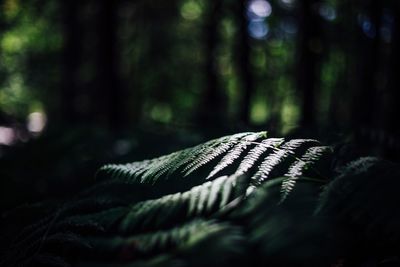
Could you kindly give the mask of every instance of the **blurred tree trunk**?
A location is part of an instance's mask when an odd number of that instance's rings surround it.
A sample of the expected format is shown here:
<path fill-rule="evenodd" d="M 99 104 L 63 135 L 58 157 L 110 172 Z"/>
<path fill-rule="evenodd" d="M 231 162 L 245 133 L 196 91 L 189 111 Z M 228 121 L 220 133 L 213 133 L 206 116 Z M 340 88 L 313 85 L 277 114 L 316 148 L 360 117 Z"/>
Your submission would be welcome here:
<path fill-rule="evenodd" d="M 299 1 L 299 38 L 298 51 L 297 84 L 297 88 L 301 96 L 301 126 L 307 128 L 315 126 L 316 98 L 316 91 L 319 85 L 319 67 L 320 53 L 322 52 L 321 19 L 314 8 L 318 0 L 305 0 L 303 1 Z"/>
<path fill-rule="evenodd" d="M 209 0 L 207 3 L 207 9 L 204 24 L 204 41 L 205 63 L 205 76 L 206 82 L 199 108 L 198 118 L 200 125 L 216 128 L 220 128 L 226 119 L 226 99 L 219 85 L 217 65 L 217 47 L 219 39 L 219 34 L 218 30 L 221 18 L 222 4 L 222 0 Z"/>
<path fill-rule="evenodd" d="M 94 93 L 96 106 L 94 109 L 95 120 L 99 119 L 101 124 L 108 126 L 111 130 L 116 131 L 120 130 L 124 125 L 124 98 L 118 75 L 118 66 L 117 39 L 117 11 L 119 1 L 113 0 L 100 0 L 98 3 L 98 11 L 96 21 L 97 44 L 96 49 L 96 72 Z M 98 117 L 100 113 L 100 119 Z"/>
<path fill-rule="evenodd" d="M 0 12 L 0 42 L 2 41 L 3 37 L 3 33 L 4 33 L 6 29 L 6 25 L 4 16 L 4 12 Z M 2 107 L 0 104 L 0 124 L 4 124 L 8 122 L 7 116 L 2 109 Z M 0 6 L 3 6 L 4 4 L 4 0 L 0 0 Z M 0 75 L 2 78 L 3 74 L 3 69 L 0 69 Z M 0 46 L 0 56 L 2 53 L 2 49 Z"/>
<path fill-rule="evenodd" d="M 371 25 L 369 29 L 361 29 L 359 32 L 359 55 L 357 69 L 355 70 L 355 74 L 358 79 L 359 86 L 353 96 L 353 130 L 356 134 L 358 139 L 364 139 L 367 132 L 376 126 L 375 123 L 378 118 L 376 116 L 379 102 L 377 101 L 378 93 L 378 86 L 380 75 L 379 61 L 380 53 L 380 38 L 379 33 L 381 25 L 383 5 L 381 0 L 373 0 L 369 2 L 368 11 L 367 9 Z"/>
<path fill-rule="evenodd" d="M 399 151 L 400 153 L 400 126 L 398 122 L 399 120 L 400 109 L 399 105 L 400 97 L 400 25 L 400 3 L 397 1 L 392 1 L 391 9 L 393 12 L 393 17 L 394 21 L 393 25 L 391 49 L 391 54 L 388 77 L 388 86 L 384 96 L 384 112 L 382 116 L 385 132 L 389 135 L 388 146 L 385 152 L 385 156 L 390 157 L 388 158 L 399 160 L 400 158 Z"/>
<path fill-rule="evenodd" d="M 253 79 L 251 73 L 250 50 L 250 37 L 248 33 L 248 21 L 246 13 L 247 7 L 249 3 L 249 0 L 241 0 L 236 4 L 238 4 L 237 13 L 237 19 L 239 22 L 239 29 L 237 37 L 236 52 L 238 57 L 237 61 L 239 78 L 241 82 L 242 92 L 242 97 L 240 103 L 240 118 L 241 122 L 245 125 L 249 125 L 250 121 L 250 112 L 252 96 L 254 92 L 254 86 Z"/>
<path fill-rule="evenodd" d="M 63 20 L 63 24 L 64 44 L 62 58 L 62 71 L 60 101 L 60 115 L 62 123 L 69 125 L 77 123 L 80 120 L 77 108 L 77 97 L 79 89 L 79 86 L 77 82 L 77 76 L 81 62 L 82 40 L 82 25 L 79 24 L 79 17 L 78 13 L 79 9 L 79 4 L 83 1 L 71 0 L 62 2 Z"/>
<path fill-rule="evenodd" d="M 330 101 L 328 123 L 332 129 L 349 129 L 351 124 L 351 110 L 352 104 L 351 97 L 351 93 L 356 87 L 356 81 L 354 78 L 354 71 L 353 67 L 356 62 L 355 61 L 353 55 L 357 48 L 356 36 L 354 34 L 358 29 L 357 20 L 353 19 L 357 16 L 357 10 L 355 7 L 355 2 L 340 2 L 338 9 L 338 13 L 342 14 L 340 19 L 338 19 L 338 23 L 334 24 L 331 39 L 335 46 L 339 47 L 340 51 L 344 54 L 344 64 L 338 79 L 335 83 L 335 87 L 330 93 Z"/>

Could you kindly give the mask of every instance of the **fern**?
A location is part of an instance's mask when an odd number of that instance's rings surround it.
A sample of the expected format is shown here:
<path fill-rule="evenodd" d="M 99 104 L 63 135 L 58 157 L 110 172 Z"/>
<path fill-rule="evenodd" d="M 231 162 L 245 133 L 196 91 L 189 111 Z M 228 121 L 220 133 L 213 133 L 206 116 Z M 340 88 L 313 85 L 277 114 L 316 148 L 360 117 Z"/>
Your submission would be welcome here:
<path fill-rule="evenodd" d="M 288 176 L 282 183 L 282 201 L 284 201 L 289 194 L 293 189 L 295 185 L 297 179 L 303 175 L 303 172 L 309 168 L 319 160 L 320 160 L 322 156 L 333 151 L 331 148 L 326 146 L 318 146 L 309 148 L 301 158 L 296 160 L 290 167 L 288 171 L 284 176 Z"/>
<path fill-rule="evenodd" d="M 258 136 L 258 133 L 241 133 L 230 136 L 226 137 L 220 141 L 218 145 L 214 147 L 211 147 L 207 149 L 201 154 L 184 168 L 183 171 L 186 176 L 213 160 L 219 156 L 222 155 L 228 151 L 236 144 L 243 141 L 246 137 L 251 136 Z M 263 131 L 260 135 L 266 135 Z"/>
<path fill-rule="evenodd" d="M 256 184 L 260 184 L 267 179 L 270 175 L 272 171 L 277 169 L 276 167 L 285 160 L 290 159 L 297 158 L 296 150 L 304 146 L 310 146 L 319 143 L 315 140 L 309 139 L 294 139 L 282 144 L 282 145 L 275 148 L 273 153 L 267 156 L 264 160 L 260 165 L 259 169 L 256 174 L 252 178 L 252 183 Z"/>
<path fill-rule="evenodd" d="M 164 225 L 169 225 L 180 219 L 191 218 L 198 216 L 202 216 L 209 215 L 213 212 L 223 209 L 229 202 L 243 195 L 244 191 L 240 184 L 242 177 L 235 176 L 229 177 L 224 176 L 209 182 L 204 183 L 203 185 L 197 186 L 186 192 L 167 195 L 158 199 L 153 200 L 149 200 L 135 204 L 131 207 L 129 212 L 122 221 L 120 231 L 126 234 L 138 231 L 144 227 L 147 229 L 155 229 Z"/>
<path fill-rule="evenodd" d="M 323 158 L 329 158 L 331 151 L 329 147 L 321 146 L 319 142 L 309 139 L 286 140 L 282 138 L 266 138 L 266 132 L 248 132 L 218 138 L 199 145 L 156 158 L 125 164 L 107 164 L 98 171 L 97 176 L 102 181 L 80 194 L 73 200 L 63 204 L 49 216 L 23 229 L 22 234 L 16 237 L 13 243 L 12 251 L 5 262 L 10 266 L 26 265 L 30 263 L 47 261 L 49 265 L 63 265 L 67 249 L 71 245 L 81 253 L 83 266 L 103 266 L 98 263 L 99 258 L 104 257 L 104 266 L 114 266 L 115 262 L 140 266 L 167 266 L 178 262 L 193 266 L 202 266 L 225 264 L 230 260 L 244 257 L 247 246 L 244 241 L 244 232 L 251 235 L 250 243 L 259 245 L 257 240 L 265 240 L 272 234 L 263 228 L 262 221 L 266 215 L 258 216 L 265 209 L 264 204 L 252 205 L 261 191 L 270 196 L 271 187 L 263 185 L 272 183 L 280 188 L 281 200 L 285 200 L 300 180 L 305 182 L 304 174 L 310 174 L 309 180 L 321 178 L 316 170 L 311 172 Z M 51 254 L 47 254 L 50 244 L 57 244 Z M 274 210 L 279 201 L 267 203 Z M 189 186 L 180 186 L 183 181 L 190 181 Z M 199 255 L 194 258 L 194 254 L 204 255 L 204 262 Z M 252 238 L 259 233 L 263 238 Z M 165 190 L 165 185 L 169 185 L 172 189 Z M 19 256 L 22 260 L 10 260 Z M 251 217 L 258 218 L 255 223 Z M 147 256 L 158 260 L 146 259 Z M 258 192 L 253 197 L 252 192 Z M 237 217 L 237 212 L 243 215 Z"/>
<path fill-rule="evenodd" d="M 227 136 L 212 140 L 202 145 L 197 146 L 157 158 L 129 164 L 113 165 L 115 164 L 106 165 L 99 170 L 99 173 L 105 173 L 110 175 L 114 178 L 123 178 L 128 179 L 132 182 L 153 183 L 165 172 L 170 172 L 170 174 L 175 170 L 184 167 L 184 172 L 187 175 L 210 161 L 219 155 L 225 152 L 234 144 L 239 142 L 244 137 L 253 133 L 241 133 L 231 136 Z"/>
<path fill-rule="evenodd" d="M 285 175 L 289 177 L 282 186 L 282 199 L 285 199 L 287 195 L 292 189 L 295 183 L 295 177 L 302 176 L 303 171 L 312 167 L 323 156 L 332 152 L 328 147 L 320 147 L 318 141 L 310 139 L 297 139 L 286 141 L 281 138 L 266 138 L 266 132 L 259 132 L 255 133 L 243 133 L 222 137 L 191 148 L 176 152 L 157 158 L 128 164 L 112 165 L 107 165 L 100 169 L 99 174 L 102 176 L 110 175 L 112 179 L 119 179 L 136 183 L 155 183 L 163 176 L 168 177 L 177 171 L 181 170 L 181 176 L 188 176 L 206 165 L 211 165 L 211 162 L 220 157 L 219 162 L 213 166 L 206 179 L 214 177 L 229 167 L 233 166 L 237 166 L 235 171 L 224 174 L 233 175 L 241 175 L 245 174 L 250 177 L 251 184 L 247 190 L 248 194 L 270 177 L 277 177 Z M 251 169 L 257 169 L 253 173 Z"/>
<path fill-rule="evenodd" d="M 246 173 L 249 169 L 253 167 L 256 162 L 261 158 L 262 154 L 266 152 L 269 149 L 273 149 L 275 148 L 284 142 L 284 138 L 269 138 L 271 139 L 266 139 L 262 141 L 262 142 L 258 144 L 245 156 L 243 160 L 240 164 L 236 172 L 237 175 L 240 175 Z"/>
<path fill-rule="evenodd" d="M 225 168 L 234 163 L 235 160 L 239 158 L 242 153 L 243 153 L 247 146 L 252 145 L 252 142 L 254 142 L 258 139 L 265 136 L 267 134 L 261 133 L 251 134 L 246 136 L 242 138 L 241 142 L 233 146 L 233 148 L 226 153 L 224 157 L 221 160 L 214 168 L 208 176 L 207 179 L 212 177 L 214 176 Z M 213 155 L 210 156 L 214 157 Z"/>
<path fill-rule="evenodd" d="M 186 246 L 201 234 L 203 238 L 207 236 L 212 235 L 230 226 L 225 223 L 219 223 L 214 220 L 195 219 L 186 223 L 177 225 L 172 228 L 148 233 L 132 235 L 128 237 L 118 237 L 108 238 L 94 237 L 89 239 L 91 244 L 96 247 L 101 251 L 122 251 L 129 247 L 130 252 L 134 255 L 147 254 L 147 255 L 152 252 L 167 252 L 177 248 Z"/>

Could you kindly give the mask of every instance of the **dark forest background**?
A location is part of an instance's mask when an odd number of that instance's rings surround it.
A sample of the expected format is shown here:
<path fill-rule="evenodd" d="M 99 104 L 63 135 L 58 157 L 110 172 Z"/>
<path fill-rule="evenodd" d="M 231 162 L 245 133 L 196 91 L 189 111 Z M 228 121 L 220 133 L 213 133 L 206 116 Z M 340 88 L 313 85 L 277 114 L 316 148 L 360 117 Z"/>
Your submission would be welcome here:
<path fill-rule="evenodd" d="M 245 130 L 268 130 L 271 136 L 289 136 L 316 137 L 330 143 L 352 142 L 359 145 L 355 151 L 398 160 L 400 147 L 398 114 L 400 74 L 400 2 L 395 0 L 174 0 L 71 0 L 67 1 L 21 0 L 0 0 L 0 165 L 2 209 L 26 201 L 67 194 L 93 181 L 93 173 L 104 162 L 125 162 L 157 155 L 199 142 L 209 137 Z"/>

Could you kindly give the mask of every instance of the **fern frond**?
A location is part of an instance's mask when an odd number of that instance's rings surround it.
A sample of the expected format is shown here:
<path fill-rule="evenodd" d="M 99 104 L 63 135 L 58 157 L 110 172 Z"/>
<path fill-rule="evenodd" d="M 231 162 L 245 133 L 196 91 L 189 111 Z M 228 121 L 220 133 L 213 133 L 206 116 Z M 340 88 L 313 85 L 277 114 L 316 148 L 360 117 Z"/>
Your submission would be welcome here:
<path fill-rule="evenodd" d="M 222 259 L 232 257 L 232 254 L 236 254 L 242 252 L 244 248 L 243 244 L 244 238 L 240 228 L 227 222 L 221 222 L 214 220 L 195 219 L 191 221 L 180 224 L 168 229 L 160 230 L 148 233 L 141 233 L 136 235 L 125 237 L 96 237 L 90 238 L 90 242 L 99 254 L 117 255 L 119 260 L 125 262 L 130 263 L 134 266 L 142 266 L 143 260 L 148 261 L 162 255 L 168 255 L 168 259 L 175 259 L 188 266 L 209 266 L 209 264 L 199 264 L 198 262 L 205 261 L 209 263 L 219 261 Z M 198 264 L 193 264 L 195 259 Z"/>
<path fill-rule="evenodd" d="M 190 190 L 183 193 L 178 193 L 167 195 L 158 199 L 143 201 L 132 206 L 130 211 L 121 222 L 121 233 L 130 233 L 134 231 L 138 231 L 143 228 L 147 229 L 151 229 L 170 224 L 173 222 L 197 216 L 205 216 L 210 214 L 214 211 L 221 209 L 231 201 L 242 195 L 245 188 L 242 184 L 244 177 L 232 176 L 230 177 L 224 176 L 211 181 L 207 182 L 199 186 L 194 187 Z"/>
<path fill-rule="evenodd" d="M 252 143 L 261 138 L 265 138 L 266 137 L 266 133 L 262 132 L 260 133 L 256 133 L 248 135 L 243 137 L 238 144 L 234 145 L 232 149 L 228 151 L 228 152 L 213 169 L 206 179 L 208 179 L 214 176 L 221 171 L 230 165 L 234 163 L 236 159 L 238 159 L 245 150 L 249 145 L 253 145 L 254 144 Z"/>
<path fill-rule="evenodd" d="M 303 172 L 314 165 L 317 161 L 321 159 L 323 155 L 333 152 L 331 148 L 327 146 L 317 146 L 315 147 L 308 148 L 303 156 L 295 161 L 289 168 L 288 172 L 283 176 L 287 177 L 282 183 L 281 191 L 282 195 L 281 198 L 281 202 L 285 200 L 289 194 L 293 189 L 295 185 L 297 178 L 303 176 Z"/>
<path fill-rule="evenodd" d="M 251 193 L 256 187 L 263 183 L 266 179 L 285 175 L 292 178 L 287 180 L 283 185 L 282 191 L 284 196 L 289 193 L 295 182 L 295 177 L 301 176 L 302 170 L 309 167 L 323 155 L 323 153 L 318 153 L 319 148 L 314 148 L 307 152 L 307 148 L 318 147 L 319 142 L 312 139 L 294 139 L 285 142 L 283 138 L 272 138 L 266 139 L 266 132 L 255 132 L 257 133 L 246 132 L 215 139 L 200 145 L 157 158 L 129 164 L 121 165 L 108 165 L 103 167 L 106 172 L 110 172 L 114 178 L 119 178 L 141 183 L 154 183 L 163 175 L 170 175 L 180 169 L 184 176 L 187 176 L 219 157 L 222 157 L 205 179 L 209 179 L 220 173 L 228 167 L 234 164 L 238 165 L 237 169 L 232 172 L 238 175 L 247 174 L 251 179 L 251 184 L 247 190 L 247 195 Z M 258 168 L 257 172 L 250 171 L 254 167 Z M 204 193 L 198 197 L 205 197 Z"/>
<path fill-rule="evenodd" d="M 175 156 L 173 160 L 171 161 L 170 166 L 167 166 L 167 170 L 169 176 L 170 175 L 177 171 L 177 170 L 186 166 L 200 155 L 206 153 L 211 148 L 216 146 L 228 138 L 230 136 L 225 136 L 220 138 L 208 141 L 208 142 L 198 145 L 194 147 L 183 150 Z"/>
<path fill-rule="evenodd" d="M 166 155 L 161 157 L 142 161 L 125 164 L 109 164 L 102 167 L 98 172 L 99 176 L 102 174 L 111 176 L 111 178 L 118 179 L 122 179 L 134 183 L 154 183 L 164 174 L 170 175 L 180 168 L 184 168 L 185 175 L 188 175 L 194 171 L 228 150 L 232 145 L 238 143 L 241 138 L 255 133 L 238 133 L 240 134 L 231 135 L 212 140 L 202 144 Z"/>
<path fill-rule="evenodd" d="M 255 135 L 259 135 L 252 133 L 242 133 L 229 136 L 221 140 L 220 144 L 215 147 L 211 147 L 207 149 L 200 155 L 185 167 L 183 171 L 186 176 L 198 169 L 202 166 L 213 160 L 219 156 L 225 153 L 235 145 L 242 141 L 248 136 Z M 265 134 L 263 131 L 261 134 Z"/>
<path fill-rule="evenodd" d="M 127 237 L 116 237 L 111 239 L 106 237 L 102 238 L 90 238 L 90 243 L 100 251 L 113 250 L 123 250 L 129 247 L 129 250 L 133 255 L 138 253 L 145 254 L 156 251 L 161 251 L 166 252 L 180 246 L 188 240 L 199 231 L 203 231 L 207 234 L 212 233 L 224 226 L 212 220 L 196 219 L 187 223 L 181 224 L 170 229 L 157 231 L 149 233 L 139 234 Z"/>
<path fill-rule="evenodd" d="M 277 166 L 284 162 L 286 160 L 291 160 L 297 158 L 296 151 L 304 146 L 308 147 L 313 145 L 318 144 L 318 141 L 311 139 L 294 139 L 284 143 L 280 146 L 276 147 L 274 152 L 268 155 L 261 164 L 258 171 L 251 177 L 251 183 L 256 186 L 262 184 L 266 179 L 270 177 L 272 171 L 277 170 Z M 282 176 L 284 173 L 279 173 L 275 176 Z"/>
<path fill-rule="evenodd" d="M 284 142 L 284 138 L 270 138 L 264 140 L 260 143 L 258 144 L 252 149 L 249 152 L 244 158 L 237 169 L 235 174 L 237 175 L 241 175 L 245 173 L 251 168 L 254 166 L 254 165 L 268 149 L 273 149 L 280 145 Z"/>
<path fill-rule="evenodd" d="M 377 239 L 386 244 L 389 248 L 394 246 L 400 242 L 400 211 L 398 207 L 400 200 L 399 188 L 400 186 L 400 169 L 399 164 L 371 157 L 364 158 L 360 158 L 347 164 L 340 172 L 337 177 L 328 184 L 322 194 L 316 212 L 317 215 L 334 217 L 336 221 L 344 224 L 353 226 L 354 231 L 357 231 L 357 235 L 364 238 L 366 243 L 377 244 Z"/>
<path fill-rule="evenodd" d="M 278 221 L 270 220 L 268 228 L 261 222 L 269 216 L 264 211 L 283 211 L 281 218 L 286 219 L 282 206 L 276 205 L 280 194 L 283 201 L 292 191 L 295 196 L 309 185 L 304 176 L 311 170 L 310 180 L 319 174 L 314 170 L 330 149 L 311 139 L 298 139 L 286 141 L 282 138 L 266 138 L 265 132 L 248 132 L 223 137 L 189 148 L 156 158 L 125 164 L 112 164 L 102 167 L 99 172 L 99 178 L 111 178 L 84 192 L 71 201 L 60 206 L 56 213 L 23 230 L 22 235 L 15 240 L 12 249 L 16 251 L 10 259 L 20 256 L 25 260 L 31 260 L 36 255 L 47 253 L 47 249 L 55 244 L 53 254 L 57 257 L 71 246 L 76 247 L 79 255 L 85 254 L 84 260 L 95 266 L 97 255 L 103 252 L 111 254 L 103 255 L 113 265 L 115 259 L 119 260 L 121 255 L 129 257 L 118 262 L 123 265 L 130 263 L 134 265 L 153 266 L 153 262 L 147 259 L 161 253 L 168 256 L 167 264 L 178 258 L 190 266 L 209 266 L 210 258 L 202 262 L 198 255 L 212 256 L 219 259 L 220 253 L 235 255 L 242 252 L 243 238 L 240 227 L 232 226 L 237 223 L 246 224 L 247 235 L 251 231 L 252 238 L 249 242 L 264 241 L 273 236 L 274 228 Z M 247 197 L 253 189 L 257 192 L 260 185 L 263 192 L 256 202 L 252 196 Z M 89 240 L 94 250 L 86 250 L 88 246 L 80 245 L 82 238 L 85 242 Z M 243 207 L 248 209 L 239 216 L 232 216 Z M 283 204 L 292 203 L 291 198 Z M 313 189 L 320 185 L 311 184 Z M 178 180 L 190 175 L 188 179 Z M 252 205 L 246 205 L 249 199 Z M 320 192 L 313 191 L 313 196 Z"/>
<path fill-rule="evenodd" d="M 319 205 L 317 209 L 316 208 L 316 213 L 319 213 L 325 209 L 330 209 L 338 203 L 349 194 L 351 194 L 359 189 L 358 187 L 362 184 L 357 184 L 355 180 L 365 179 L 363 174 L 368 174 L 373 167 L 380 163 L 379 159 L 375 157 L 363 157 L 356 160 L 350 162 L 344 166 L 339 170 L 339 175 L 333 179 L 330 183 L 325 186 L 320 198 Z"/>

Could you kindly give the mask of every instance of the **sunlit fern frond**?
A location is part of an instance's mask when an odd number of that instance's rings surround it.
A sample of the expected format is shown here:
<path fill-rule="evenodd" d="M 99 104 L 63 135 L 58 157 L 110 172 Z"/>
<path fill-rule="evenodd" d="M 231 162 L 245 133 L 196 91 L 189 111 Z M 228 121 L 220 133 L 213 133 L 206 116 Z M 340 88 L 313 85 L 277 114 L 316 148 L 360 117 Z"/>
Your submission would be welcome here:
<path fill-rule="evenodd" d="M 266 137 L 266 134 L 262 133 L 254 133 L 256 134 L 252 134 L 244 136 L 240 141 L 240 142 L 233 146 L 223 157 L 210 173 L 207 178 L 211 178 L 230 165 L 234 163 L 234 161 L 238 159 L 245 151 L 247 147 L 252 146 L 254 145 L 253 141 L 254 142 L 261 138 Z M 265 144 L 263 145 L 269 145 L 267 144 L 263 143 Z"/>
<path fill-rule="evenodd" d="M 180 177 L 188 176 L 204 166 L 212 167 L 204 179 L 209 179 L 219 175 L 245 174 L 250 177 L 251 183 L 248 193 L 268 179 L 274 177 L 285 176 L 289 177 L 282 190 L 284 199 L 294 185 L 295 177 L 303 175 L 303 171 L 313 167 L 322 156 L 331 152 L 328 147 L 322 148 L 318 141 L 311 139 L 295 139 L 286 141 L 282 138 L 266 138 L 266 132 L 246 132 L 215 139 L 200 145 L 153 159 L 128 164 L 114 165 L 107 165 L 100 169 L 100 173 L 111 175 L 111 179 L 120 179 L 127 181 L 145 183 L 154 183 L 162 177 L 166 177 L 180 170 Z M 324 152 L 318 153 L 321 148 Z M 218 162 L 213 161 L 219 158 Z"/>
<path fill-rule="evenodd" d="M 325 155 L 325 154 L 332 153 L 331 147 L 325 146 L 318 146 L 314 147 L 311 147 L 307 149 L 305 153 L 290 166 L 288 172 L 283 176 L 287 177 L 282 183 L 281 192 L 282 194 L 281 201 L 284 201 L 293 189 L 295 185 L 296 181 L 299 177 L 303 176 L 304 171 L 305 171 L 311 167 Z"/>
<path fill-rule="evenodd" d="M 245 173 L 256 164 L 257 161 L 261 159 L 261 157 L 265 152 L 269 150 L 273 150 L 285 141 L 284 140 L 283 138 L 270 138 L 268 139 L 262 140 L 261 143 L 257 144 L 254 148 L 250 150 L 248 154 L 244 157 L 236 171 L 236 175 L 240 175 Z"/>
<path fill-rule="evenodd" d="M 251 139 L 252 136 L 256 137 L 260 135 L 266 135 L 262 132 L 260 133 L 243 133 L 235 134 L 231 136 L 224 137 L 221 141 L 219 145 L 207 149 L 201 154 L 188 164 L 183 170 L 186 176 L 218 157 L 228 152 L 233 147 L 237 144 L 244 142 L 248 143 L 247 139 Z"/>
<path fill-rule="evenodd" d="M 274 148 L 274 151 L 265 157 L 263 161 L 259 166 L 258 170 L 251 178 L 252 184 L 260 184 L 268 178 L 270 177 L 273 171 L 279 171 L 279 173 L 276 173 L 275 176 L 282 176 L 285 172 L 285 168 L 278 168 L 280 164 L 287 162 L 291 162 L 296 160 L 300 155 L 299 154 L 305 149 L 319 144 L 319 142 L 315 140 L 311 139 L 294 139 L 283 143 L 280 145 Z"/>
<path fill-rule="evenodd" d="M 243 133 L 227 136 L 212 140 L 194 147 L 175 152 L 161 157 L 143 161 L 125 164 L 111 164 L 103 166 L 99 171 L 99 174 L 109 175 L 113 178 L 128 180 L 131 182 L 152 183 L 156 182 L 164 173 L 167 176 L 175 172 L 179 169 L 187 176 L 212 160 L 225 153 L 233 146 L 242 142 L 247 136 L 252 136 L 247 138 L 249 140 L 257 139 L 257 137 L 265 136 L 265 132 L 261 132 L 259 133 Z M 244 140 L 244 142 L 250 142 L 248 141 Z"/>

